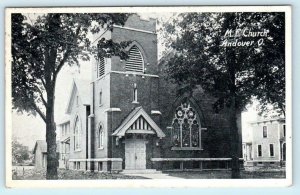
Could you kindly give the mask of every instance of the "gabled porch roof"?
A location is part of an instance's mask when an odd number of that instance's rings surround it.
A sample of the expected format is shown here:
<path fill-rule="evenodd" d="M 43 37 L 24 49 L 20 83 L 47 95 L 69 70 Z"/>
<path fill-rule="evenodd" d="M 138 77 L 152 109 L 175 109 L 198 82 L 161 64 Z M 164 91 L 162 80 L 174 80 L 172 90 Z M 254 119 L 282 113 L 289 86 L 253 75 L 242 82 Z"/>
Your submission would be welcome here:
<path fill-rule="evenodd" d="M 160 138 L 166 137 L 165 136 L 165 135 L 161 129 L 158 126 L 146 112 L 142 107 L 137 107 L 124 119 L 120 126 L 116 129 L 112 135 L 115 136 L 121 137 L 125 136 L 125 133 L 130 133 L 155 134 Z M 136 129 L 134 130 L 130 129 L 131 127 L 142 115 L 143 119 L 144 120 L 145 120 L 150 127 L 148 128 L 150 129 Z"/>

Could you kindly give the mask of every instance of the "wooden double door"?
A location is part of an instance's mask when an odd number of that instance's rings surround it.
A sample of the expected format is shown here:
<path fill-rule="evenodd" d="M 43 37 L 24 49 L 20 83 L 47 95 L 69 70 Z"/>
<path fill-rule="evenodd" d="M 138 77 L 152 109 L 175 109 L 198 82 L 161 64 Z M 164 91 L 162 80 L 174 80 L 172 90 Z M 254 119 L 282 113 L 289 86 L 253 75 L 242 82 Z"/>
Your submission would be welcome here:
<path fill-rule="evenodd" d="M 125 169 L 132 170 L 141 170 L 146 169 L 146 141 L 142 139 L 127 139 L 125 143 Z"/>

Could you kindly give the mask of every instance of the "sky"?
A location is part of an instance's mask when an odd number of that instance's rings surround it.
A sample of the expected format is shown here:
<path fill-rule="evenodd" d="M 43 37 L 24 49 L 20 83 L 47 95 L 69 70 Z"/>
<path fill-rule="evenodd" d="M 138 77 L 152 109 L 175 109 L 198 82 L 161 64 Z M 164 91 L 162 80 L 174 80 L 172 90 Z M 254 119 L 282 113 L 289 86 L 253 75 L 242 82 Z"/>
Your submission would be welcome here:
<path fill-rule="evenodd" d="M 64 66 L 58 75 L 56 84 L 55 99 L 55 112 L 54 114 L 56 123 L 66 116 L 65 113 L 66 108 L 68 99 L 71 92 L 73 78 L 84 79 L 86 80 L 92 77 L 91 76 L 92 70 L 91 63 L 87 61 L 88 62 L 80 62 L 80 68 L 74 67 Z M 38 116 L 31 116 L 25 113 L 21 114 L 13 111 L 12 118 L 12 129 L 13 137 L 17 139 L 21 143 L 26 146 L 28 146 L 30 150 L 33 149 L 36 140 L 45 140 L 45 124 L 43 120 Z M 251 128 L 248 123 L 257 119 L 256 105 L 251 105 L 253 106 L 248 106 L 247 111 L 242 113 L 242 121 L 243 141 L 247 141 L 251 139 Z M 166 13 L 162 14 L 152 13 L 144 13 L 139 15 L 144 19 L 148 19 L 149 17 L 158 19 L 160 21 L 157 26 L 158 30 L 161 27 L 162 21 L 166 21 L 170 19 L 175 13 Z M 161 57 L 162 53 L 165 49 L 161 43 L 161 36 L 158 31 L 158 56 Z M 30 15 L 30 19 L 33 20 L 37 15 Z M 59 138 L 59 135 L 56 136 Z"/>

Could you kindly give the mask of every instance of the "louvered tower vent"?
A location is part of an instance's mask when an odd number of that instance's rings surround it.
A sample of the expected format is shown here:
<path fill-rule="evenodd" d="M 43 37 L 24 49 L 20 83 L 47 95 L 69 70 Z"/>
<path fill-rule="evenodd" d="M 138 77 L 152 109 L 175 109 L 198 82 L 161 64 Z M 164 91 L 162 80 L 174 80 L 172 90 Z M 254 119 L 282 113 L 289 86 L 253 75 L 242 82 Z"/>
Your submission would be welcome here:
<path fill-rule="evenodd" d="M 126 63 L 125 70 L 126 68 L 126 71 L 138 72 L 143 73 L 144 71 L 144 63 L 142 55 L 140 51 L 137 46 L 134 46 L 130 49 L 129 54 L 129 58 Z"/>
<path fill-rule="evenodd" d="M 104 75 L 105 73 L 105 61 L 104 57 L 100 57 L 98 63 L 97 72 L 97 76 L 98 78 Z"/>

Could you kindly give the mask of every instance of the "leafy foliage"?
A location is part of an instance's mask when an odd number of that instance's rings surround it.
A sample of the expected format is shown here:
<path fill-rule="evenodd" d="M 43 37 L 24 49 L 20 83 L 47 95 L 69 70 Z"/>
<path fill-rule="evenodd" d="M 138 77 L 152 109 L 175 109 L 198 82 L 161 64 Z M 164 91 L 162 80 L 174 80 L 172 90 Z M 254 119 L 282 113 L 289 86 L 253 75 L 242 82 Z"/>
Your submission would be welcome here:
<path fill-rule="evenodd" d="M 237 122 L 237 114 L 255 97 L 262 102 L 262 111 L 267 108 L 268 103 L 272 104 L 283 112 L 285 107 L 285 32 L 284 13 L 262 13 L 246 12 L 240 13 L 184 13 L 180 14 L 170 22 L 165 25 L 165 30 L 166 46 L 172 49 L 174 54 L 166 64 L 166 71 L 172 81 L 182 86 L 191 91 L 196 87 L 200 85 L 205 91 L 210 93 L 217 99 L 213 106 L 217 112 L 227 107 L 229 126 L 230 124 L 230 149 L 232 161 L 232 178 L 240 178 L 239 166 L 240 146 Z M 215 139 L 215 135 L 211 135 L 211 139 Z M 254 34 L 259 31 L 261 34 Z M 251 35 L 250 36 L 250 32 L 255 32 Z"/>
<path fill-rule="evenodd" d="M 230 96 L 233 91 L 237 99 L 236 100 L 236 108 L 241 109 L 255 97 L 261 101 L 262 109 L 266 109 L 268 103 L 272 104 L 282 112 L 284 112 L 285 106 L 285 42 L 284 13 L 185 13 L 180 15 L 171 22 L 167 23 L 165 28 L 166 46 L 173 49 L 176 54 L 170 61 L 167 70 L 170 77 L 177 83 L 188 83 L 191 88 L 199 84 L 207 91 L 211 92 L 215 96 L 219 98 L 215 105 L 216 110 L 230 104 Z M 247 29 L 253 32 L 268 30 L 268 37 L 264 37 L 262 46 L 255 43 L 262 37 L 247 37 L 243 36 L 229 37 L 224 36 L 229 29 Z M 229 47 L 221 46 L 225 40 L 230 41 L 253 41 L 255 42 L 252 46 Z"/>
<path fill-rule="evenodd" d="M 56 79 L 58 74 L 64 65 L 74 66 L 75 65 L 80 65 L 79 60 L 89 61 L 92 54 L 96 57 L 106 55 L 106 56 L 117 55 L 122 58 L 126 58 L 127 54 L 124 50 L 131 42 L 127 42 L 115 43 L 109 40 L 101 39 L 96 46 L 92 45 L 90 38 L 92 34 L 99 33 L 103 31 L 112 30 L 113 24 L 123 25 L 130 14 L 125 14 L 103 13 L 99 14 L 95 13 L 90 14 L 84 13 L 48 13 L 50 14 L 39 15 L 34 22 L 29 23 L 29 20 L 22 14 L 11 14 L 12 38 L 11 50 L 12 52 L 12 98 L 13 108 L 21 112 L 25 111 L 31 114 L 39 114 L 46 124 L 47 160 L 47 179 L 57 179 L 57 169 L 58 161 L 56 155 L 56 137 L 54 117 L 55 87 Z"/>
<path fill-rule="evenodd" d="M 29 148 L 25 146 L 20 143 L 16 140 L 13 140 L 12 143 L 12 163 L 14 164 L 23 163 L 25 160 L 29 160 L 30 158 L 30 153 L 28 149 Z"/>
<path fill-rule="evenodd" d="M 38 16 L 36 20 L 33 24 L 27 23 L 29 22 L 23 14 L 12 14 L 12 82 L 12 94 L 14 107 L 20 111 L 24 111 L 35 114 L 37 112 L 45 119 L 43 114 L 41 108 L 47 104 L 47 99 L 44 95 L 45 89 L 47 92 L 47 85 L 53 85 L 57 76 L 63 65 L 67 64 L 71 66 L 76 65 L 80 65 L 78 60 L 89 60 L 91 54 L 98 55 L 98 53 L 114 55 L 119 55 L 123 58 L 127 57 L 126 52 L 123 50 L 130 42 L 114 43 L 109 40 L 100 40 L 97 47 L 92 47 L 90 39 L 91 33 L 99 33 L 101 29 L 111 30 L 114 23 L 119 24 L 124 24 L 129 14 L 49 14 Z"/>

